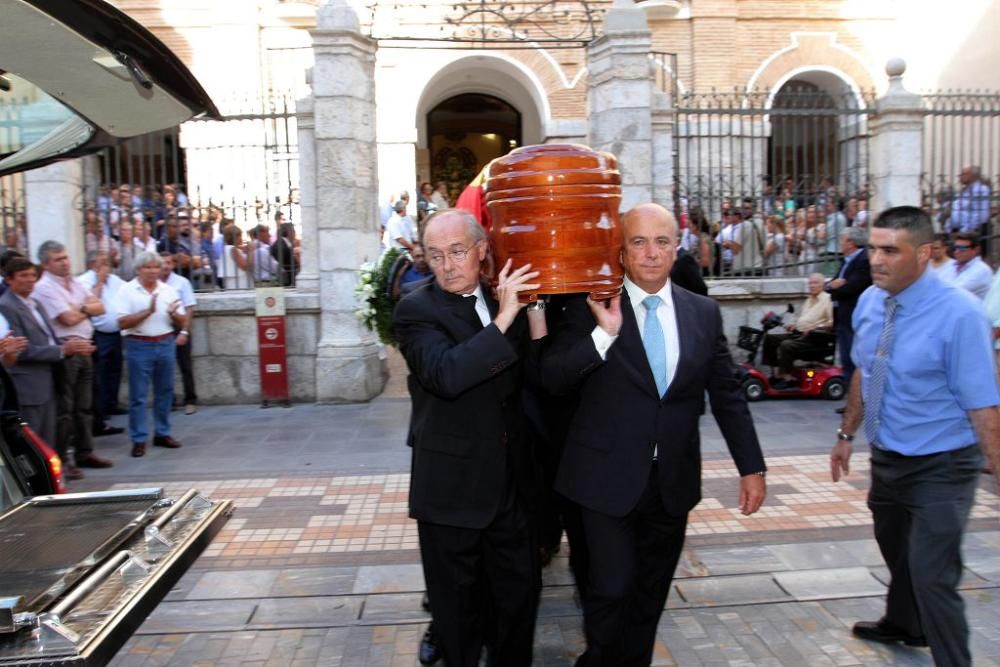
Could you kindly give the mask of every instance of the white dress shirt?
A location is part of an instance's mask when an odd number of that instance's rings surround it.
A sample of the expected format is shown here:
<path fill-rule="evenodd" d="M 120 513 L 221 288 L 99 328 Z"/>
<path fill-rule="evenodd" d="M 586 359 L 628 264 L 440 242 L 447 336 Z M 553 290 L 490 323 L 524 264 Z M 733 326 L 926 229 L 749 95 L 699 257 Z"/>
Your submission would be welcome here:
<path fill-rule="evenodd" d="M 120 331 L 117 322 L 116 308 L 118 291 L 126 283 L 116 275 L 110 273 L 102 290 L 101 300 L 105 308 L 105 313 L 99 316 L 92 317 L 91 321 L 95 329 L 103 333 L 116 333 Z M 97 277 L 95 271 L 89 270 L 78 277 L 78 281 L 91 291 L 96 287 Z"/>
<path fill-rule="evenodd" d="M 674 378 L 679 358 L 679 336 L 671 289 L 671 283 L 669 279 L 657 293 L 662 302 L 656 311 L 664 337 L 666 349 L 666 385 L 668 389 Z M 647 312 L 642 303 L 645 298 L 651 296 L 626 277 L 624 281 L 624 286 L 634 312 L 639 334 L 643 337 Z M 606 358 L 607 351 L 619 336 L 611 336 L 597 325 L 591 334 L 596 348 L 602 359 Z"/>
<path fill-rule="evenodd" d="M 951 265 L 950 269 L 939 274 L 945 281 L 969 291 L 980 299 L 984 299 L 992 283 L 993 273 L 989 267 L 978 255 L 963 265 L 959 265 L 957 261 Z"/>

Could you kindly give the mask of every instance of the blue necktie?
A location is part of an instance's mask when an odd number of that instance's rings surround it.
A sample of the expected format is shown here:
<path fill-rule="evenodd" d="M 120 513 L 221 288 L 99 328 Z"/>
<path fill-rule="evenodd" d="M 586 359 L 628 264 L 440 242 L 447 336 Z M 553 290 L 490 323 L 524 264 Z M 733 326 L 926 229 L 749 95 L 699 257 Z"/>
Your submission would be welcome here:
<path fill-rule="evenodd" d="M 874 446 L 881 446 L 877 442 L 877 438 L 881 420 L 881 412 L 890 354 L 894 336 L 894 320 L 898 304 L 895 298 L 890 296 L 886 298 L 883 325 L 869 374 L 869 390 L 868 395 L 864 396 L 864 414 L 863 423 L 866 436 L 870 444 Z"/>
<path fill-rule="evenodd" d="M 662 301 L 656 294 L 645 298 L 641 303 L 647 309 L 643 333 L 643 343 L 647 358 L 654 377 L 659 396 L 665 395 L 667 366 L 666 361 L 666 346 L 663 331 L 656 312 Z"/>

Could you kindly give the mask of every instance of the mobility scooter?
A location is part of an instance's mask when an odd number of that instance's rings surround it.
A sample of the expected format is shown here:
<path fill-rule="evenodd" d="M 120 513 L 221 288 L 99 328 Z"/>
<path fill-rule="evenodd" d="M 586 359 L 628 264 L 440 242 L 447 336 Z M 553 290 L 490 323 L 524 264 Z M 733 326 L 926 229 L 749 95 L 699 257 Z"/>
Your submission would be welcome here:
<path fill-rule="evenodd" d="M 757 367 L 758 356 L 767 333 L 783 325 L 783 315 L 768 311 L 762 319 L 760 329 L 744 326 L 740 326 L 737 347 L 748 352 L 746 360 L 739 365 L 747 372 L 742 385 L 744 394 L 748 401 L 759 401 L 766 397 L 777 398 L 800 397 L 820 397 L 831 400 L 843 400 L 847 391 L 847 382 L 840 367 L 834 366 L 835 338 L 832 332 L 812 332 L 810 336 L 822 336 L 827 344 L 821 353 L 805 360 L 808 365 L 796 367 L 797 384 L 785 387 L 775 387 L 771 377 Z M 794 307 L 789 304 L 786 313 L 794 313 Z"/>

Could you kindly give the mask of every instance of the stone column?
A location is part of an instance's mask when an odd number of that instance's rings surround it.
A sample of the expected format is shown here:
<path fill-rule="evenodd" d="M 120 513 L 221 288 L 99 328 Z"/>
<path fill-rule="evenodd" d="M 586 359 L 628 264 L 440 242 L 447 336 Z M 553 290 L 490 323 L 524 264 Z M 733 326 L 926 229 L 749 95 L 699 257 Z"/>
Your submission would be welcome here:
<path fill-rule="evenodd" d="M 377 202 L 374 83 L 375 42 L 361 34 L 357 15 L 345 0 L 328 0 L 317 10 L 317 28 L 311 32 L 315 57 L 313 72 L 314 154 L 299 164 L 312 161 L 315 187 L 314 214 L 316 238 L 303 241 L 316 243 L 321 316 L 321 327 L 316 366 L 316 394 L 318 402 L 366 401 L 378 395 L 385 385 L 385 372 L 374 335 L 362 326 L 355 317 L 357 271 L 362 261 L 376 259 L 379 253 L 376 229 Z"/>
<path fill-rule="evenodd" d="M 653 155 L 652 162 L 652 201 L 659 204 L 672 211 L 674 207 L 673 187 L 674 183 L 674 130 L 675 116 L 673 107 L 675 102 L 668 94 L 655 92 L 651 121 L 651 138 Z"/>
<path fill-rule="evenodd" d="M 25 201 L 28 230 L 29 255 L 33 261 L 37 261 L 37 249 L 45 240 L 55 240 L 64 244 L 71 259 L 73 273 L 82 272 L 85 268 L 85 257 L 82 220 L 83 165 L 80 159 L 56 162 L 50 165 L 29 171 L 24 174 Z"/>
<path fill-rule="evenodd" d="M 889 89 L 876 103 L 876 115 L 873 121 L 869 171 L 872 184 L 872 195 L 869 203 L 870 215 L 874 216 L 889 207 L 902 205 L 921 206 L 921 182 L 924 117 L 924 110 L 921 96 L 906 91 L 901 80 L 907 64 L 900 58 L 893 58 L 886 63 L 886 72 L 889 77 Z"/>
<path fill-rule="evenodd" d="M 593 149 L 611 152 L 618 158 L 623 180 L 622 211 L 652 198 L 652 104 L 654 80 L 649 53 L 651 49 L 651 35 L 645 14 L 630 0 L 616 0 L 605 16 L 604 34 L 588 46 L 588 143 Z"/>
<path fill-rule="evenodd" d="M 300 271 L 296 278 L 296 289 L 302 292 L 315 292 L 319 290 L 318 240 L 316 198 L 316 179 L 315 122 L 313 98 L 310 96 L 296 101 L 296 119 L 297 123 L 300 183 L 300 222 L 302 239 L 311 241 L 302 245 L 300 264 Z"/>

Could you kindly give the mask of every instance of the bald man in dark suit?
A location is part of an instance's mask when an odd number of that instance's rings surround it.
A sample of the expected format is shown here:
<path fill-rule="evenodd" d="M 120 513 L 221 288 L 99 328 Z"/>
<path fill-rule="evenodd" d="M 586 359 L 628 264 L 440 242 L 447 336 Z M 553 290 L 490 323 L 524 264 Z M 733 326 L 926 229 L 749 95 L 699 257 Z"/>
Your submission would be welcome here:
<path fill-rule="evenodd" d="M 581 297 L 567 303 L 561 325 L 551 335 L 541 359 L 542 384 L 555 395 L 577 394 L 579 403 L 570 425 L 556 483 L 557 491 L 579 504 L 590 558 L 589 579 L 584 604 L 587 651 L 577 660 L 577 666 L 649 666 L 657 627 L 684 542 L 687 514 L 701 499 L 701 456 L 698 423 L 708 394 L 713 411 L 739 472 L 739 508 L 745 515 L 757 512 L 765 497 L 764 460 L 723 332 L 720 309 L 714 301 L 676 286 L 669 279 L 677 247 L 677 225 L 671 213 L 656 204 L 644 204 L 625 214 L 621 261 L 625 271 L 624 293 L 602 304 Z"/>

